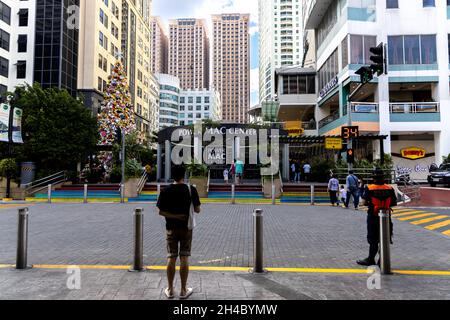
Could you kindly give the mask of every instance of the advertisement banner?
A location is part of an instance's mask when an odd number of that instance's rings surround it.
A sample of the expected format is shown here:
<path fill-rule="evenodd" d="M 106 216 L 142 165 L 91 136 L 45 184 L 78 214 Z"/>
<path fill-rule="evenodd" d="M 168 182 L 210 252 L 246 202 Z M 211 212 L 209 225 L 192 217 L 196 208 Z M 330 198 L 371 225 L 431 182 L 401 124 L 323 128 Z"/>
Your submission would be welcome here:
<path fill-rule="evenodd" d="M 13 143 L 17 143 L 21 144 L 23 143 L 22 134 L 22 117 L 23 113 L 22 109 L 18 108 L 14 108 L 13 122 L 12 129 L 12 139 Z"/>
<path fill-rule="evenodd" d="M 1 104 L 0 107 L 0 142 L 9 142 L 8 132 L 9 130 L 9 122 L 10 110 L 10 106 L 6 104 Z"/>

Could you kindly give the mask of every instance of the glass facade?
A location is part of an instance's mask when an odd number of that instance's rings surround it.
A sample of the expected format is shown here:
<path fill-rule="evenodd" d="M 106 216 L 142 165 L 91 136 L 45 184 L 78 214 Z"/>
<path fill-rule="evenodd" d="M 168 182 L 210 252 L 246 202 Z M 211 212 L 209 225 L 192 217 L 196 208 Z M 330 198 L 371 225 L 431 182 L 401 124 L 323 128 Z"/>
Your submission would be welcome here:
<path fill-rule="evenodd" d="M 39 82 L 43 88 L 56 87 L 66 89 L 72 96 L 76 96 L 77 92 L 77 73 L 78 51 L 78 41 L 79 33 L 77 29 L 69 29 L 66 23 L 69 19 L 68 7 L 74 5 L 79 6 L 79 0 L 37 0 L 36 17 L 36 24 L 34 81 Z"/>
<path fill-rule="evenodd" d="M 398 36 L 389 36 L 388 39 L 389 64 L 392 65 L 433 64 L 437 63 L 436 35 L 402 35 Z"/>

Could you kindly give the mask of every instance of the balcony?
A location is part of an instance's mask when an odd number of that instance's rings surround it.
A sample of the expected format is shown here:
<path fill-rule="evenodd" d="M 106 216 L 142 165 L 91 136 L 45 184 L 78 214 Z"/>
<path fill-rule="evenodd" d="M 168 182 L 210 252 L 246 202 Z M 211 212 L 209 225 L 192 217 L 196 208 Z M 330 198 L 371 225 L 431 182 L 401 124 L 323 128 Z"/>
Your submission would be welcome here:
<path fill-rule="evenodd" d="M 391 122 L 438 122 L 441 120 L 440 113 L 440 104 L 436 102 L 406 102 L 402 103 L 390 103 L 390 116 Z"/>
<path fill-rule="evenodd" d="M 339 112 L 336 112 L 332 114 L 319 121 L 319 129 L 321 129 L 331 123 L 339 119 L 340 117 Z"/>

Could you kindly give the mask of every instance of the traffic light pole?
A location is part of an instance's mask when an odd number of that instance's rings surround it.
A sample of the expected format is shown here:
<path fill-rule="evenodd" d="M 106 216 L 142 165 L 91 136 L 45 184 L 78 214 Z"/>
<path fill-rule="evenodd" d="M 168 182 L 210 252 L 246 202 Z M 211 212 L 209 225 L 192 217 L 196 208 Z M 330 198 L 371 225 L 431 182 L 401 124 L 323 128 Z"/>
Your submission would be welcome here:
<path fill-rule="evenodd" d="M 7 98 L 7 102 L 9 106 L 9 113 L 8 134 L 8 158 L 12 158 L 12 142 L 13 122 L 13 117 L 14 113 L 13 112 L 13 108 L 11 105 L 12 96 L 8 96 Z M 11 173 L 7 169 L 6 176 L 6 198 L 9 199 L 11 198 Z"/>
<path fill-rule="evenodd" d="M 352 108 L 351 104 L 352 100 L 356 95 L 365 85 L 365 83 L 360 83 L 354 91 L 349 95 L 347 99 L 348 121 L 348 126 L 352 126 Z M 353 138 L 349 138 L 347 142 L 347 149 L 353 149 Z M 353 163 L 348 163 L 348 169 L 349 171 L 353 170 Z"/>

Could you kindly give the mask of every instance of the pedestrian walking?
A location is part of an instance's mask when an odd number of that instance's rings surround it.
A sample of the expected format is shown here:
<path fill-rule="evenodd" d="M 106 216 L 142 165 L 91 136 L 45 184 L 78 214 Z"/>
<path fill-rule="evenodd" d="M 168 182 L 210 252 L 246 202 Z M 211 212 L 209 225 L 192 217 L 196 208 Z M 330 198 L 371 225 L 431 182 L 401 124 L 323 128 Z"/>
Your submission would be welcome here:
<path fill-rule="evenodd" d="M 291 168 L 290 175 L 290 181 L 293 182 L 295 181 L 296 173 L 296 163 L 292 160 L 291 159 L 291 163 L 290 170 Z"/>
<path fill-rule="evenodd" d="M 229 182 L 229 173 L 228 169 L 225 169 L 223 173 L 224 181 L 227 185 Z"/>
<path fill-rule="evenodd" d="M 229 172 L 229 179 L 233 182 L 231 183 L 235 183 L 235 177 L 236 167 L 235 165 L 236 161 L 235 159 L 231 165 Z"/>
<path fill-rule="evenodd" d="M 174 298 L 174 280 L 176 272 L 176 266 L 177 258 L 180 257 L 180 272 L 181 284 L 180 299 L 187 299 L 193 293 L 193 289 L 187 287 L 187 283 L 189 272 L 189 258 L 191 254 L 192 239 L 195 222 L 194 212 L 199 214 L 201 204 L 198 193 L 196 188 L 190 185 L 185 184 L 184 178 L 186 171 L 184 167 L 180 166 L 175 166 L 172 171 L 172 176 L 175 182 L 174 184 L 170 185 L 162 191 L 159 197 L 157 205 L 160 211 L 160 215 L 166 218 L 166 233 L 168 257 L 167 270 L 168 287 L 164 291 L 166 297 L 170 299 Z"/>
<path fill-rule="evenodd" d="M 344 186 L 345 185 L 341 185 L 339 195 L 340 193 L 340 198 L 343 205 L 347 204 L 346 203 L 347 195 L 347 191 Z"/>
<path fill-rule="evenodd" d="M 304 174 L 305 178 L 305 182 L 310 182 L 311 171 L 312 169 L 311 164 L 310 166 L 309 162 L 306 162 L 303 167 Z"/>
<path fill-rule="evenodd" d="M 236 170 L 236 176 L 237 184 L 242 184 L 242 182 L 244 174 L 244 165 L 243 161 L 239 160 L 237 161 L 236 162 L 236 166 L 235 164 Z"/>
<path fill-rule="evenodd" d="M 338 195 L 339 191 L 339 181 L 333 176 L 331 176 L 331 177 L 328 184 L 328 190 L 330 197 L 330 201 L 332 205 L 332 206 L 339 205 Z"/>
<path fill-rule="evenodd" d="M 369 244 L 369 255 L 367 259 L 357 261 L 357 264 L 364 266 L 368 266 L 375 265 L 375 259 L 379 251 L 380 235 L 380 220 L 379 215 L 381 211 L 388 213 L 392 213 L 392 208 L 397 206 L 397 198 L 394 189 L 389 185 L 385 184 L 384 174 L 381 169 L 376 169 L 373 176 L 374 184 L 366 187 L 363 196 L 364 204 L 368 206 L 367 227 L 367 240 Z M 391 242 L 392 244 L 393 228 L 392 218 L 390 219 L 391 231 Z"/>
<path fill-rule="evenodd" d="M 350 198 L 353 198 L 353 202 L 355 210 L 358 210 L 359 206 L 360 197 L 359 190 L 359 179 L 355 176 L 353 171 L 349 171 L 349 174 L 346 179 L 347 195 L 345 206 L 347 208 L 349 208 L 350 200 Z"/>
<path fill-rule="evenodd" d="M 295 171 L 294 182 L 300 183 L 301 179 L 301 166 L 299 162 L 296 162 L 294 163 L 295 167 Z"/>

